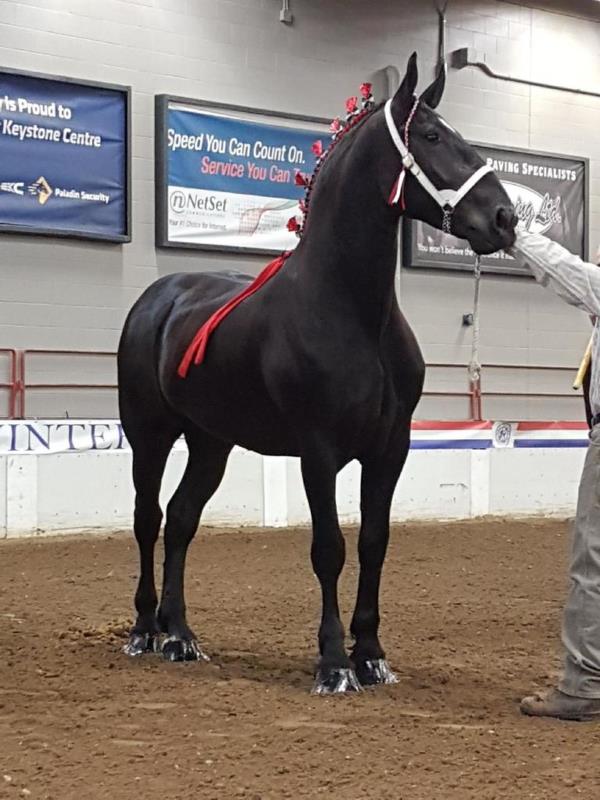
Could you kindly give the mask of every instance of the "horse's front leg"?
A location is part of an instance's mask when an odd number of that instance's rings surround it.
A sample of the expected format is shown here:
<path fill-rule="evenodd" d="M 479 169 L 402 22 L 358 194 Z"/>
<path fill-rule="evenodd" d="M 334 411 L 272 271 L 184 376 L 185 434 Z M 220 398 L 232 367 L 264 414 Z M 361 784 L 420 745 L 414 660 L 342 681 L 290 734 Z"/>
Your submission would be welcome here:
<path fill-rule="evenodd" d="M 384 458 L 363 462 L 361 485 L 361 525 L 358 544 L 360 568 L 358 594 L 350 629 L 355 642 L 352 654 L 357 676 L 362 685 L 393 683 L 397 681 L 385 658 L 385 653 L 379 641 L 379 594 L 381 575 L 389 538 L 390 509 L 394 491 L 409 450 L 409 425 L 402 428 Z"/>
<path fill-rule="evenodd" d="M 345 544 L 338 522 L 335 494 L 337 469 L 331 453 L 318 452 L 301 458 L 302 474 L 313 523 L 313 536 L 311 554 L 313 569 L 321 585 L 322 597 L 322 617 L 318 636 L 320 656 L 313 693 L 326 695 L 360 691 L 360 687 L 345 649 L 345 635 L 339 612 L 337 592 L 338 579 L 345 561 Z"/>

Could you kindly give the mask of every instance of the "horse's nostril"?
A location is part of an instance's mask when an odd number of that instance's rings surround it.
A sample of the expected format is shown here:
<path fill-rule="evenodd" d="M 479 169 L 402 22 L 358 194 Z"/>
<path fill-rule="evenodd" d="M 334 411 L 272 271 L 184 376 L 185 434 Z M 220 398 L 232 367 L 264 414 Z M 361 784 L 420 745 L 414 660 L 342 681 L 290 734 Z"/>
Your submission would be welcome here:
<path fill-rule="evenodd" d="M 496 217 L 496 225 L 499 230 L 513 230 L 517 222 L 517 218 L 514 213 L 514 209 L 511 207 L 508 208 L 504 207 L 500 207 L 497 212 Z"/>

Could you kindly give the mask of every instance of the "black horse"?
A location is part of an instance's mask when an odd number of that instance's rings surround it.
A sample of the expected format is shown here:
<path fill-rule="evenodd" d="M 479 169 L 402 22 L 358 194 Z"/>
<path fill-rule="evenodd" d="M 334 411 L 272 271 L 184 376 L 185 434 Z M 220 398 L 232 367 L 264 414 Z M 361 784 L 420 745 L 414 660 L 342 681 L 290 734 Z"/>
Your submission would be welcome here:
<path fill-rule="evenodd" d="M 516 219 L 509 199 L 495 175 L 486 172 L 478 152 L 435 112 L 444 88 L 444 73 L 416 100 L 417 68 L 415 54 L 387 112 L 379 105 L 348 132 L 323 162 L 312 191 L 310 210 L 301 240 L 280 271 L 228 316 L 214 332 L 203 364 L 191 367 L 186 378 L 178 376 L 178 366 L 197 329 L 212 313 L 249 285 L 251 277 L 233 272 L 176 274 L 158 280 L 145 291 L 128 315 L 119 347 L 119 395 L 122 424 L 133 451 L 133 478 L 136 492 L 134 530 L 140 552 L 141 571 L 135 601 L 138 616 L 124 651 L 135 656 L 161 645 L 168 660 L 191 660 L 205 657 L 186 619 L 183 586 L 186 554 L 204 507 L 221 482 L 231 448 L 236 444 L 263 454 L 298 456 L 313 522 L 312 565 L 322 588 L 322 617 L 318 637 L 320 658 L 314 691 L 327 694 L 360 689 L 361 685 L 394 682 L 378 637 L 380 578 L 388 541 L 391 499 L 409 450 L 411 417 L 421 394 L 425 367 L 418 344 L 398 305 L 394 287 L 400 210 L 391 197 L 404 164 L 407 170 L 403 184 L 404 206 L 408 215 L 446 229 L 467 240 L 477 253 L 490 253 L 513 244 Z M 355 643 L 349 656 L 338 608 L 337 582 L 345 560 L 345 546 L 337 516 L 335 490 L 337 473 L 354 458 L 362 464 L 359 592 L 350 628 Z M 162 517 L 158 497 L 165 463 L 174 442 L 183 433 L 190 452 L 185 473 L 167 508 L 163 588 L 158 610 L 154 576 L 154 551 Z M 402 155 L 392 133 L 393 124 L 403 132 L 416 162 L 424 164 L 429 186 L 460 188 L 478 172 L 452 216 L 423 184 L 416 163 Z"/>

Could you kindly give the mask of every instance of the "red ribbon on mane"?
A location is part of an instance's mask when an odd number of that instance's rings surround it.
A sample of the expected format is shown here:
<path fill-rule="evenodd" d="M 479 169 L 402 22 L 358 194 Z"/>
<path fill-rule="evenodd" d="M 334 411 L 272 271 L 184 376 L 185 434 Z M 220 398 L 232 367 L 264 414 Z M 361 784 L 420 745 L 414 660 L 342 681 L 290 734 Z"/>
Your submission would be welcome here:
<path fill-rule="evenodd" d="M 211 315 L 208 319 L 198 330 L 187 348 L 178 368 L 177 373 L 181 378 L 185 378 L 192 362 L 196 365 L 200 364 L 204 359 L 209 340 L 211 335 L 225 317 L 242 302 L 257 291 L 274 275 L 279 271 L 291 253 L 287 251 L 269 263 L 252 282 L 242 292 L 235 296 Z"/>

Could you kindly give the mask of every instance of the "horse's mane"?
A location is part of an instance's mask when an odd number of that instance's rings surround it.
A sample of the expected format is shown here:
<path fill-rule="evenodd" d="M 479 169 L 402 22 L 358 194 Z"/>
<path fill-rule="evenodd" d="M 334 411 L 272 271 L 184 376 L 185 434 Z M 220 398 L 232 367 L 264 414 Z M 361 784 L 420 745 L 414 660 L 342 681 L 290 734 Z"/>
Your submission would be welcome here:
<path fill-rule="evenodd" d="M 345 125 L 335 134 L 326 150 L 321 154 L 311 175 L 303 177 L 305 181 L 305 196 L 300 205 L 303 216 L 302 223 L 298 227 L 292 226 L 290 230 L 295 230 L 296 234 L 301 237 L 307 221 L 311 196 L 320 178 L 324 178 L 335 166 L 338 159 L 355 141 L 357 134 L 368 120 L 384 105 L 385 101 L 381 101 L 377 104 L 369 103 L 360 111 L 348 119 Z M 291 217 L 290 223 L 296 222 L 295 217 Z M 321 174 L 322 169 L 326 166 L 325 174 Z"/>

